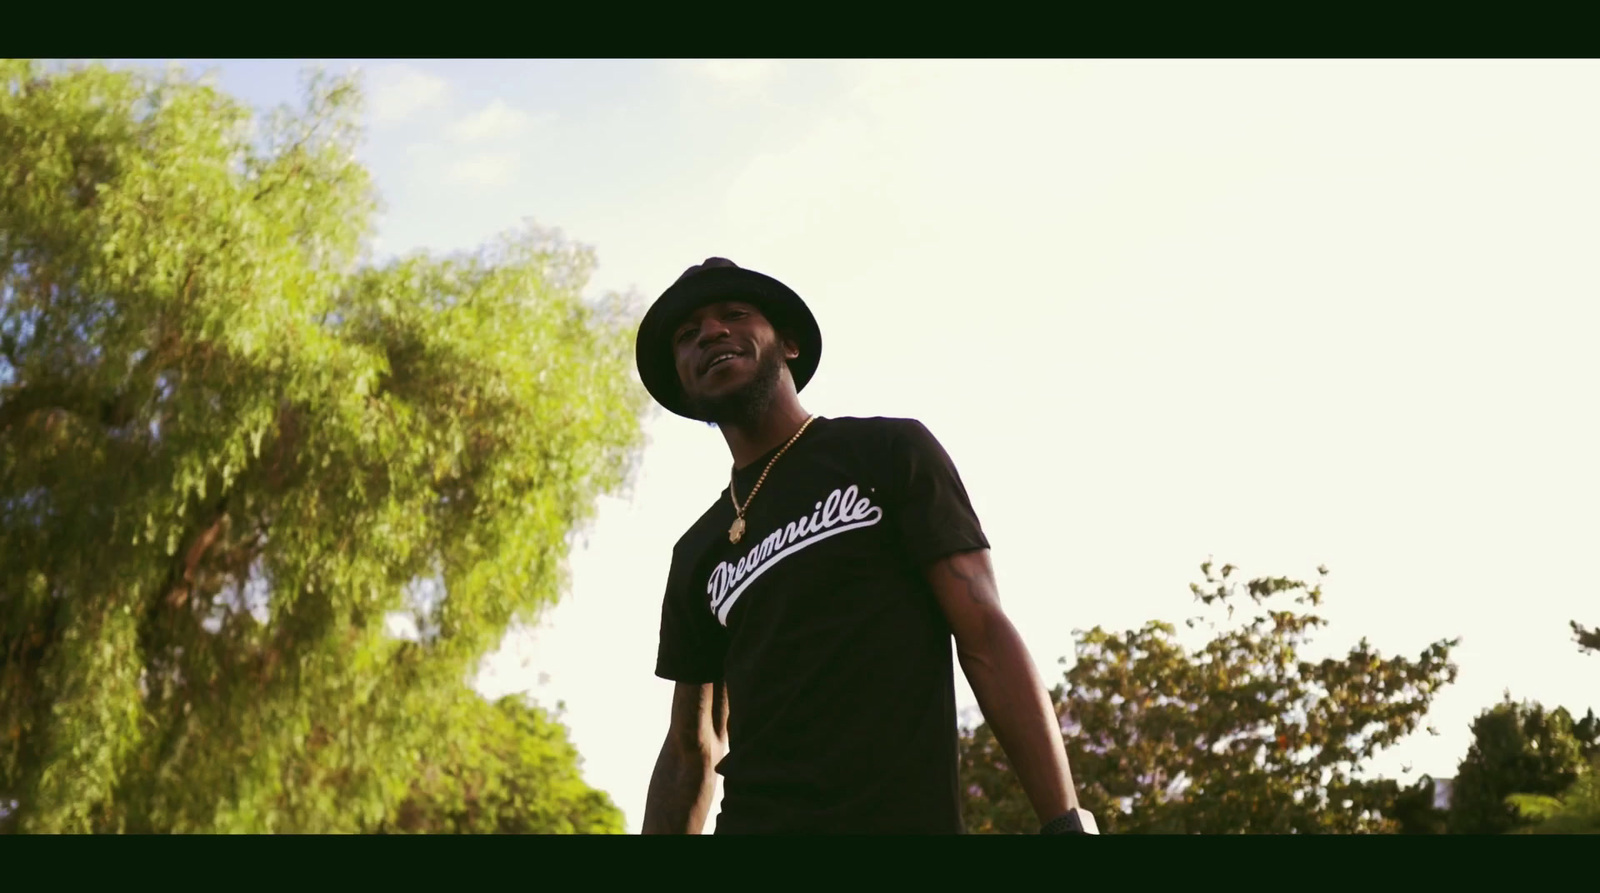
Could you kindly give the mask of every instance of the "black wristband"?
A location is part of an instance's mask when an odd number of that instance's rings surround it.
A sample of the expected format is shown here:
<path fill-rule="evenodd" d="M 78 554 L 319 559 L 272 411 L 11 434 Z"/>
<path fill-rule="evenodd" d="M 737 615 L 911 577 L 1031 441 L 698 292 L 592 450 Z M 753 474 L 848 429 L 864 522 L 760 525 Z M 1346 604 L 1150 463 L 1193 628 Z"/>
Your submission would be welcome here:
<path fill-rule="evenodd" d="M 1072 834 L 1098 834 L 1098 830 L 1092 814 L 1080 808 L 1075 808 L 1052 820 L 1044 825 L 1039 833 L 1043 835 Z"/>

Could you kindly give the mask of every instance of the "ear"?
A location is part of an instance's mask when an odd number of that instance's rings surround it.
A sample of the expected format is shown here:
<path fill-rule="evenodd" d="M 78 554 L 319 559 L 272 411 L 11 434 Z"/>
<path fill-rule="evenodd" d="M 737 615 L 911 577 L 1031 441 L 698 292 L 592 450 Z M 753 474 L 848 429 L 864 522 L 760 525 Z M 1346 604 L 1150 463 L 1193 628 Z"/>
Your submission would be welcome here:
<path fill-rule="evenodd" d="M 782 337 L 781 342 L 786 360 L 794 360 L 800 356 L 800 351 L 797 342 L 791 338 L 787 337 Z"/>

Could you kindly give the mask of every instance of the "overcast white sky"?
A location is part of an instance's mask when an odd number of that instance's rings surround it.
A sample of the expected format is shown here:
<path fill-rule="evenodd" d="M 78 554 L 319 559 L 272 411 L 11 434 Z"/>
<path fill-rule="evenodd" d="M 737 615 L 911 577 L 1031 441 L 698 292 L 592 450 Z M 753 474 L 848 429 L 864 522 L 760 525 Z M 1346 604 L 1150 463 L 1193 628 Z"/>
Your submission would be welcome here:
<path fill-rule="evenodd" d="M 362 62 L 370 94 L 368 160 L 386 201 L 378 254 L 470 249 L 530 217 L 598 250 L 595 288 L 655 296 L 686 267 L 715 254 L 784 279 L 810 302 L 824 331 L 824 360 L 802 402 L 819 414 L 921 418 L 954 456 L 993 544 L 1002 597 L 1048 680 L 1080 627 L 1126 628 L 1193 613 L 1188 587 L 1208 555 L 1254 574 L 1311 576 L 1326 563 L 1330 652 L 1367 636 L 1382 652 L 1415 654 L 1435 639 L 1461 635 L 1460 677 L 1431 711 L 1438 738 L 1420 733 L 1375 768 L 1453 775 L 1473 716 L 1508 690 L 1516 697 L 1587 709 L 1599 665 L 1576 652 L 1567 621 L 1600 622 L 1594 579 L 1600 444 L 1595 407 L 1600 159 L 1600 64 L 1543 62 L 1074 62 L 456 61 Z M 652 675 L 660 601 L 673 542 L 724 486 L 730 457 L 714 429 L 658 412 L 632 500 L 608 499 L 573 564 L 573 590 L 537 631 L 511 639 L 479 682 L 487 695 L 527 689 L 547 705 L 561 699 L 589 781 L 612 794 L 637 832 L 672 688 Z M 213 61 L 222 87 L 259 106 L 295 100 L 301 61 Z"/>

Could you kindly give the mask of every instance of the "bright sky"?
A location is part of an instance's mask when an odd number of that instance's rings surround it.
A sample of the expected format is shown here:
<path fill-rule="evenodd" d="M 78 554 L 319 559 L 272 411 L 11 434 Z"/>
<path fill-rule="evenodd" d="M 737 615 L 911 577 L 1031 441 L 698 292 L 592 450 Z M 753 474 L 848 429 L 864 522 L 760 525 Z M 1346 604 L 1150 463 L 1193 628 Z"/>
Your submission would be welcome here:
<path fill-rule="evenodd" d="M 953 455 L 992 542 L 1003 599 L 1047 680 L 1057 680 L 1075 628 L 1180 621 L 1196 608 L 1187 587 L 1208 555 L 1255 575 L 1314 576 L 1318 564 L 1330 567 L 1324 647 L 1341 651 L 1366 635 L 1382 652 L 1414 655 L 1435 639 L 1460 636 L 1460 677 L 1429 714 L 1440 736 L 1417 735 L 1374 767 L 1450 776 L 1468 744 L 1470 719 L 1502 695 L 1590 708 L 1597 660 L 1577 653 L 1567 621 L 1600 622 L 1594 583 L 1600 444 L 1593 394 L 1600 354 L 1588 348 L 1600 323 L 1600 120 L 1588 111 L 1600 86 L 1600 64 L 1548 62 L 1077 62 L 457 61 L 362 62 L 370 97 L 368 160 L 386 201 L 378 254 L 471 249 L 530 217 L 598 250 L 595 288 L 656 296 L 686 267 L 714 254 L 783 279 L 809 301 L 824 331 L 824 359 L 802 402 L 822 414 L 920 418 Z M 572 561 L 573 590 L 537 630 L 512 637 L 478 682 L 489 696 L 526 689 L 546 705 L 561 699 L 589 781 L 611 793 L 637 832 L 672 690 L 652 675 L 661 598 L 673 542 L 721 491 L 731 461 L 716 430 L 658 411 L 633 495 L 609 500 Z M 213 61 L 222 88 L 261 106 L 295 100 L 301 61 Z"/>

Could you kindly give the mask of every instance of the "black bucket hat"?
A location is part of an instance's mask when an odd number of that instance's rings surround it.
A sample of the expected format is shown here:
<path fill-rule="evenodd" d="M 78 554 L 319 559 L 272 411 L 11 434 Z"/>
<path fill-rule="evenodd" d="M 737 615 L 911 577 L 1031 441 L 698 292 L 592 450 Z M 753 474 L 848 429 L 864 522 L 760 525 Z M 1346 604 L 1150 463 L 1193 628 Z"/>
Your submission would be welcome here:
<path fill-rule="evenodd" d="M 803 389 L 817 370 L 822 345 L 819 327 L 806 304 L 791 289 L 772 277 L 739 267 L 727 259 L 714 257 L 688 269 L 650 306 L 641 323 L 636 342 L 636 363 L 641 380 L 652 396 L 664 407 L 679 416 L 705 421 L 690 409 L 677 374 L 671 336 L 674 329 L 690 313 L 708 303 L 727 300 L 745 301 L 758 308 L 777 330 L 799 346 L 799 356 L 787 362 L 797 391 Z"/>

